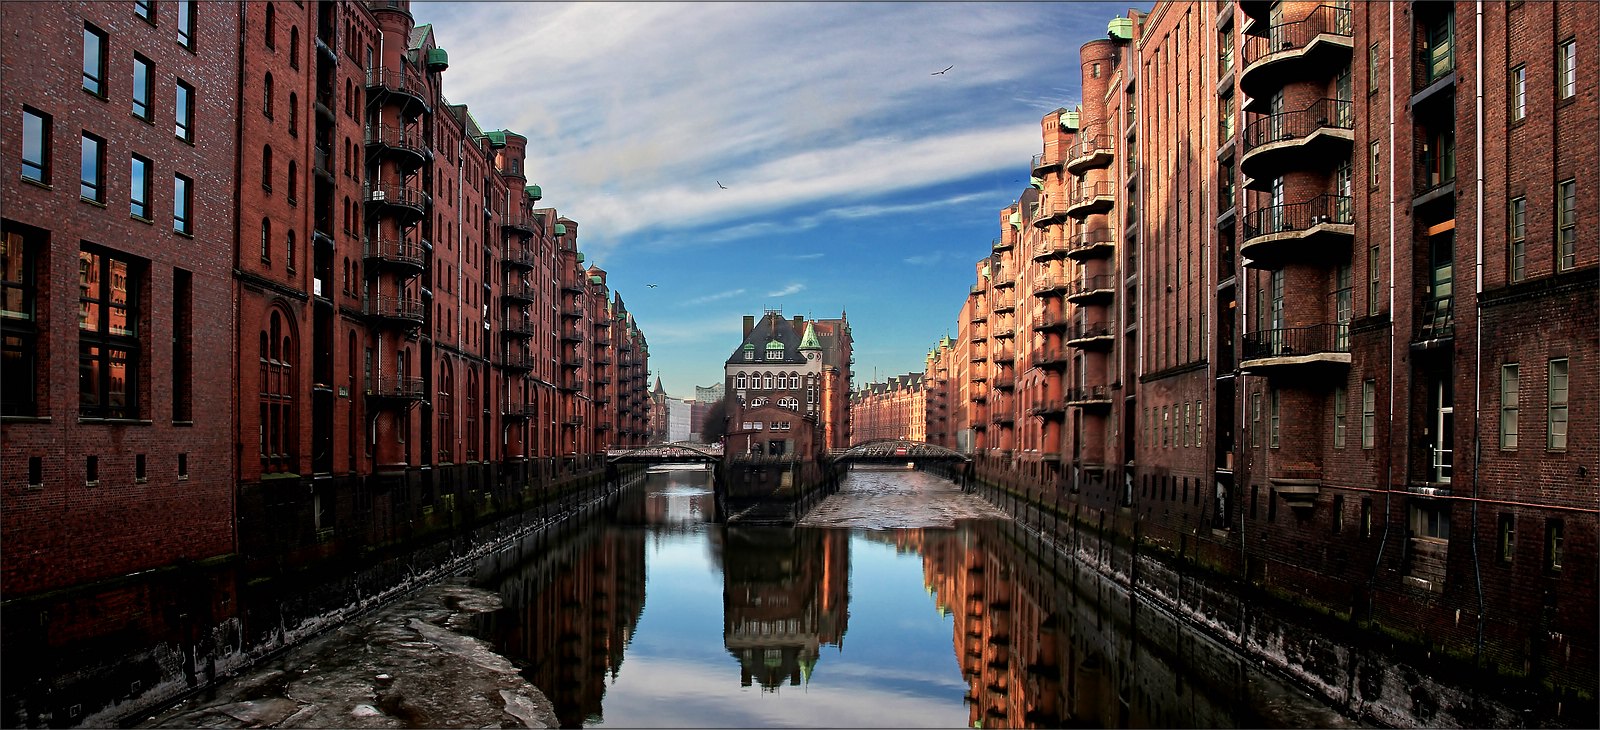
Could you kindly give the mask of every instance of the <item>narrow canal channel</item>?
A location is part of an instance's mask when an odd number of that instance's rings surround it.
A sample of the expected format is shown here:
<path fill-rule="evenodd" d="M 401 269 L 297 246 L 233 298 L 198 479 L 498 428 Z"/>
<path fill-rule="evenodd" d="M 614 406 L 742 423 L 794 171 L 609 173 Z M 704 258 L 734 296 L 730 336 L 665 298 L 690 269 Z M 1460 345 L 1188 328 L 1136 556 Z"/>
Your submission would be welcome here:
<path fill-rule="evenodd" d="M 1199 635 L 1179 634 L 1174 645 L 1151 645 L 1130 621 L 1126 595 L 1042 556 L 1050 552 L 986 503 L 941 479 L 916 471 L 856 471 L 798 527 L 729 527 L 712 522 L 709 472 L 661 469 L 621 495 L 597 519 L 524 542 L 481 561 L 470 574 L 435 586 L 293 651 L 148 723 L 161 726 L 348 726 L 779 727 L 1335 727 L 1351 723 L 1316 699 Z"/>

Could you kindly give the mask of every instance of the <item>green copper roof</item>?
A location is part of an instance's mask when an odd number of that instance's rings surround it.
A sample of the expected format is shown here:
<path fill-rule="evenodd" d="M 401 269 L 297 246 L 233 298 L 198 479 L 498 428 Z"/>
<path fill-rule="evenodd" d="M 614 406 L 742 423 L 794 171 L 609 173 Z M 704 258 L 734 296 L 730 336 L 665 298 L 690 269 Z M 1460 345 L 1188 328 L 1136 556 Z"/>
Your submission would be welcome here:
<path fill-rule="evenodd" d="M 1042 179 L 1035 177 L 1030 177 L 1030 186 L 1036 189 L 1042 189 Z"/>
<path fill-rule="evenodd" d="M 576 259 L 578 263 L 583 263 L 585 260 L 585 254 L 582 252 L 576 252 Z"/>
<path fill-rule="evenodd" d="M 560 236 L 565 235 L 567 231 L 566 225 L 562 223 L 557 223 L 554 228 L 555 230 L 555 235 Z"/>
<path fill-rule="evenodd" d="M 822 348 L 816 335 L 813 323 L 808 322 L 800 344 L 798 349 L 805 350 L 821 350 Z"/>
<path fill-rule="evenodd" d="M 484 132 L 488 139 L 491 147 L 495 148 L 504 147 L 506 144 L 506 132 L 502 130 Z"/>
<path fill-rule="evenodd" d="M 783 350 L 784 346 L 782 342 L 775 339 L 767 342 L 766 347 L 767 351 L 778 350 Z"/>
<path fill-rule="evenodd" d="M 602 284 L 602 277 L 598 275 L 590 275 L 589 279 L 592 284 Z"/>
<path fill-rule="evenodd" d="M 536 201 L 542 199 L 542 189 L 540 185 L 534 184 L 525 187 L 525 192 L 528 198 Z"/>
<path fill-rule="evenodd" d="M 426 60 L 429 71 L 444 71 L 449 67 L 448 55 L 445 49 L 439 48 L 432 48 L 427 53 Z"/>
<path fill-rule="evenodd" d="M 742 349 L 752 351 L 756 349 L 754 343 L 746 343 Z"/>

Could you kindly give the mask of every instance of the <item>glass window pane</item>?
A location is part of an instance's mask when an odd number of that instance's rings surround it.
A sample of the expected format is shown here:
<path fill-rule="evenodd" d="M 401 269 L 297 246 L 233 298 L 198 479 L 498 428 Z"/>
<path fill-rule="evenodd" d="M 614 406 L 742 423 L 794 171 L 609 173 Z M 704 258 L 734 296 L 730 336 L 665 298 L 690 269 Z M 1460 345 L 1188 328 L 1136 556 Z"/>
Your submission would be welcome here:
<path fill-rule="evenodd" d="M 99 94 L 103 93 L 103 87 L 101 69 L 103 65 L 103 43 L 102 36 L 91 27 L 85 26 L 83 36 L 84 40 L 82 73 L 83 79 L 83 88 L 92 93 Z"/>
<path fill-rule="evenodd" d="M 142 218 L 149 219 L 148 201 L 150 186 L 148 178 L 148 161 L 134 155 L 131 159 L 130 174 L 130 214 Z"/>
<path fill-rule="evenodd" d="M 82 138 L 81 157 L 81 178 L 80 195 L 91 200 L 100 200 L 100 190 L 101 172 L 100 168 L 101 150 L 100 140 L 85 134 Z"/>
<path fill-rule="evenodd" d="M 48 182 L 45 174 L 47 157 L 46 126 L 45 117 L 31 111 L 23 110 L 23 177 L 40 182 Z"/>

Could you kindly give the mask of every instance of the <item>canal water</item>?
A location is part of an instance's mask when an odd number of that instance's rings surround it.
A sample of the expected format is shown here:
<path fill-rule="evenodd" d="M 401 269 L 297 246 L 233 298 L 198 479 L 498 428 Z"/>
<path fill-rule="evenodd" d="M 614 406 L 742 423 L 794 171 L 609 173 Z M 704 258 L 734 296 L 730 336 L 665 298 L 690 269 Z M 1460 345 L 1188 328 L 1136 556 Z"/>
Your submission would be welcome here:
<path fill-rule="evenodd" d="M 982 500 L 933 475 L 908 470 L 856 471 L 798 527 L 731 527 L 713 522 L 709 471 L 654 470 L 642 485 L 624 490 L 598 519 L 526 541 L 480 562 L 474 569 L 290 652 L 145 724 L 172 727 L 312 726 L 823 727 L 1332 727 L 1352 724 L 1313 697 L 1201 635 L 1180 633 L 1171 645 L 1155 646 L 1143 637 L 1128 595 L 1092 572 L 1063 567 L 1061 558 Z"/>

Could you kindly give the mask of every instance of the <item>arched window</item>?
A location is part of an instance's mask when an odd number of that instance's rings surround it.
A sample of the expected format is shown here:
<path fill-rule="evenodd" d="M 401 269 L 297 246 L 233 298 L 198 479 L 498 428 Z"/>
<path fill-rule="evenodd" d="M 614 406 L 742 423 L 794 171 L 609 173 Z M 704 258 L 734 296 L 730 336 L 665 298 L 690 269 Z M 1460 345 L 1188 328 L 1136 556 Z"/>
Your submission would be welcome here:
<path fill-rule="evenodd" d="M 746 375 L 742 373 L 736 374 L 734 386 L 737 389 L 745 389 L 747 386 L 747 382 Z"/>
<path fill-rule="evenodd" d="M 297 94 L 294 92 L 290 92 L 288 103 L 288 121 L 289 132 L 291 136 L 298 137 L 298 107 Z"/>
<path fill-rule="evenodd" d="M 357 416 L 356 405 L 360 399 L 355 395 L 358 393 L 356 376 L 358 364 L 358 352 L 356 335 L 353 331 L 348 334 L 347 357 L 347 379 L 348 391 L 351 397 L 346 400 L 349 405 L 349 412 L 347 432 L 347 459 L 348 467 L 351 471 L 355 470 L 358 451 L 358 434 L 360 426 L 360 421 Z"/>
<path fill-rule="evenodd" d="M 466 438 L 466 461 L 475 461 L 479 459 L 478 448 L 478 440 L 479 431 L 477 394 L 478 386 L 477 371 L 475 366 L 471 366 L 468 371 L 465 396 Z"/>
<path fill-rule="evenodd" d="M 271 192 L 272 168 L 272 150 L 270 145 L 264 145 L 262 155 L 262 174 L 261 183 L 264 189 Z"/>
<path fill-rule="evenodd" d="M 764 389 L 770 390 L 774 388 L 774 376 L 770 373 L 766 373 L 764 376 Z"/>
<path fill-rule="evenodd" d="M 291 159 L 288 164 L 288 184 L 287 197 L 290 204 L 295 206 L 298 196 L 298 178 L 297 165 L 296 161 Z"/>
<path fill-rule="evenodd" d="M 263 263 L 270 263 L 271 259 L 271 227 L 270 220 L 263 218 L 261 226 L 260 257 Z"/>
<path fill-rule="evenodd" d="M 286 241 L 286 268 L 288 272 L 293 273 L 296 267 L 296 240 L 295 231 L 291 229 L 287 232 Z"/>
<path fill-rule="evenodd" d="M 350 199 L 346 196 L 341 203 L 341 221 L 342 229 L 347 235 L 350 231 Z"/>
<path fill-rule="evenodd" d="M 266 47 L 270 49 L 275 49 L 275 36 L 276 32 L 275 25 L 276 16 L 274 4 L 269 2 L 266 7 L 264 28 L 265 38 L 264 38 Z"/>
<path fill-rule="evenodd" d="M 347 116 L 353 117 L 353 86 L 351 81 L 347 78 L 345 83 L 344 98 L 344 110 Z"/>
<path fill-rule="evenodd" d="M 270 72 L 265 74 L 263 89 L 263 112 L 264 116 L 270 119 L 273 117 L 273 106 L 274 88 L 272 75 Z"/>
<path fill-rule="evenodd" d="M 347 294 L 351 291 L 350 284 L 350 261 L 348 257 L 343 258 L 343 265 L 342 269 L 343 273 L 342 287 L 342 291 Z"/>
<path fill-rule="evenodd" d="M 295 69 L 299 69 L 299 53 L 300 53 L 298 28 L 295 26 L 291 26 L 290 35 L 290 66 Z"/>
<path fill-rule="evenodd" d="M 452 417 L 451 372 L 448 359 L 441 359 L 439 379 L 437 389 L 436 407 L 438 412 L 438 445 L 438 462 L 443 463 L 453 463 L 455 440 Z"/>
<path fill-rule="evenodd" d="M 262 470 L 267 473 L 293 471 L 297 466 L 294 459 L 298 430 L 296 426 L 294 365 L 296 349 L 295 341 L 286 317 L 275 307 L 270 315 L 268 327 L 261 332 L 260 373 L 260 401 Z"/>

